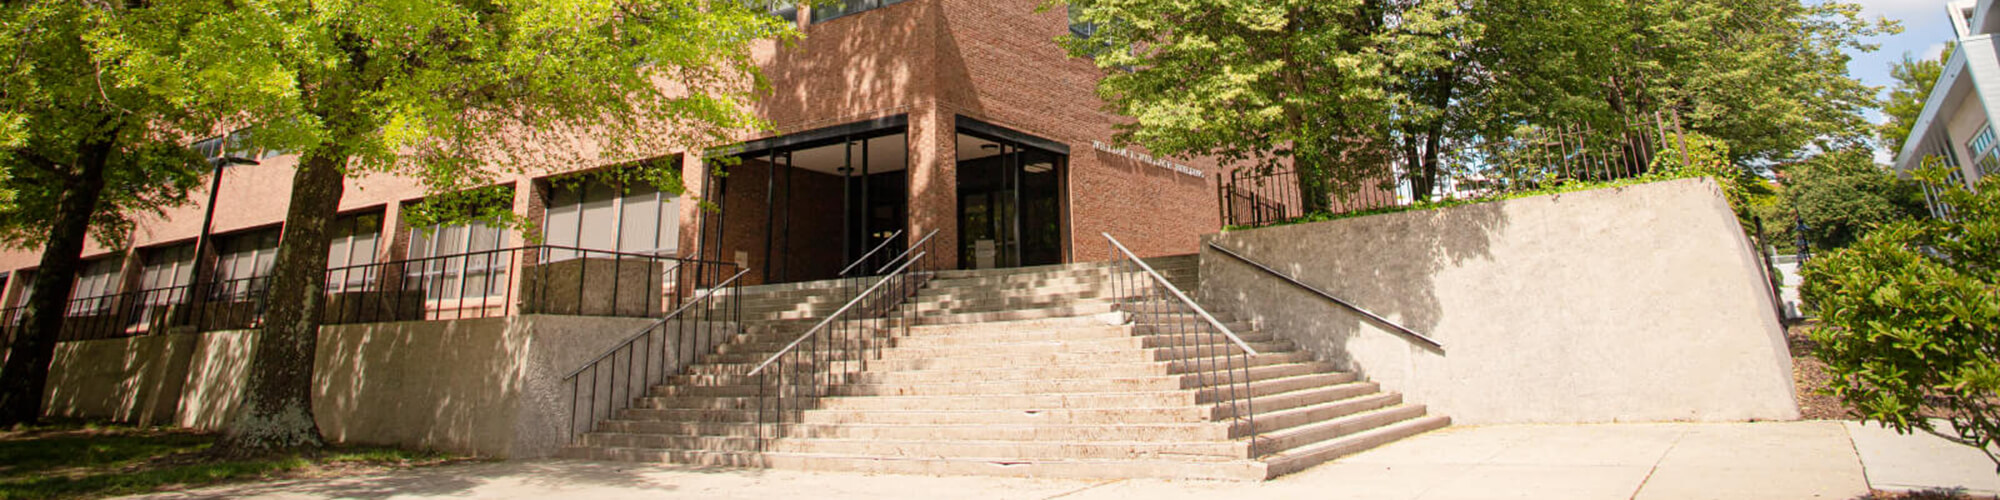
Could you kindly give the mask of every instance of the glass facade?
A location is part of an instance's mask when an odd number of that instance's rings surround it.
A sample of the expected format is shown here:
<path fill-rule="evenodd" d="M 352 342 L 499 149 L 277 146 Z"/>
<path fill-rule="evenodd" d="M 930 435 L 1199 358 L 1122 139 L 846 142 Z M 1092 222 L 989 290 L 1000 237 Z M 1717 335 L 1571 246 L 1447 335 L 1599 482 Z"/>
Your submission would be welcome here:
<path fill-rule="evenodd" d="M 216 300 L 231 301 L 258 297 L 268 286 L 268 279 L 274 266 L 281 233 L 278 227 L 218 237 L 218 258 L 214 280 L 216 284 L 213 290 Z"/>
<path fill-rule="evenodd" d="M 121 258 L 116 256 L 96 259 L 86 262 L 77 277 L 71 293 L 68 314 L 73 315 L 92 315 L 105 313 L 112 305 L 109 295 L 117 293 L 120 272 L 123 262 Z"/>
<path fill-rule="evenodd" d="M 814 6 L 810 10 L 813 23 L 819 23 L 845 16 L 903 2 L 904 0 L 840 0 Z"/>
<path fill-rule="evenodd" d="M 679 200 L 648 184 L 638 184 L 624 189 L 600 182 L 578 182 L 553 185 L 544 224 L 544 242 L 551 246 L 627 253 L 669 256 L 677 252 L 679 232 Z M 577 251 L 555 248 L 550 250 L 550 260 L 557 261 L 577 258 Z"/>
<path fill-rule="evenodd" d="M 467 224 L 431 226 L 412 229 L 408 256 L 413 261 L 409 270 L 411 280 L 427 291 L 427 299 L 456 299 L 462 297 L 498 296 L 505 293 L 508 259 L 506 254 L 491 251 L 505 248 L 506 231 L 502 227 L 481 222 Z"/>

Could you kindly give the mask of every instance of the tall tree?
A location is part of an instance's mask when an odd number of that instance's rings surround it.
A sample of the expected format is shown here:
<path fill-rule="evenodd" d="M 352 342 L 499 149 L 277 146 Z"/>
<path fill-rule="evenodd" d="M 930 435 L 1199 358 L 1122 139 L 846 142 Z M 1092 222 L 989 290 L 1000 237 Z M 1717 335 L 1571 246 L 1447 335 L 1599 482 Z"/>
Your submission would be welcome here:
<path fill-rule="evenodd" d="M 1073 56 L 1090 57 L 1107 72 L 1097 88 L 1111 110 L 1132 118 L 1118 138 L 1170 156 L 1213 155 L 1229 164 L 1259 169 L 1298 168 L 1308 209 L 1325 208 L 1322 196 L 1360 188 L 1383 177 L 1388 161 L 1401 161 L 1418 198 L 1435 191 L 1443 159 L 1456 148 L 1510 140 L 1527 131 L 1573 128 L 1595 130 L 1614 143 L 1632 123 L 1661 116 L 1684 121 L 1685 128 L 1725 141 L 1738 165 L 1796 159 L 1809 143 L 1830 151 L 1865 140 L 1870 132 L 1860 112 L 1873 104 L 1872 90 L 1845 75 L 1846 48 L 1873 49 L 1857 40 L 1895 27 L 1892 23 L 1863 21 L 1853 3 L 1788 0 L 1520 0 L 1496 2 L 1457 0 L 1193 0 L 1154 3 L 1125 0 L 1050 0 L 1096 28 L 1087 36 L 1065 36 L 1061 42 Z"/>
<path fill-rule="evenodd" d="M 19 248 L 43 249 L 20 331 L 11 341 L 10 354 L 0 372 L 0 426 L 34 422 L 40 417 L 43 392 L 83 249 L 92 235 L 105 246 L 121 247 L 132 226 L 130 217 L 185 202 L 189 188 L 198 184 L 201 161 L 179 138 L 206 130 L 210 122 L 179 104 L 148 91 L 118 85 L 125 67 L 119 58 L 102 49 L 107 21 L 140 10 L 117 3 L 47 1 L 23 1 L 0 5 L 0 54 L 8 60 L 0 66 L 0 194 L 0 242 Z M 163 59 L 177 58 L 177 54 L 161 53 Z"/>
<path fill-rule="evenodd" d="M 1831 152 L 1864 143 L 1871 134 L 1861 113 L 1874 105 L 1873 90 L 1846 74 L 1847 49 L 1875 50 L 1860 39 L 1898 29 L 1892 21 L 1863 21 L 1858 4 L 1840 1 L 1760 0 L 1522 0 L 1484 3 L 1472 14 L 1487 30 L 1477 64 L 1491 77 L 1490 86 L 1464 102 L 1483 113 L 1491 136 L 1521 124 L 1544 126 L 1588 126 L 1597 131 L 1619 131 L 1628 121 L 1655 116 L 1680 121 L 1686 129 L 1725 141 L 1736 165 L 1795 161 L 1815 150 Z"/>
<path fill-rule="evenodd" d="M 1155 154 L 1180 157 L 1206 155 L 1258 169 L 1297 168 L 1307 210 L 1324 209 L 1330 192 L 1348 192 L 1380 173 L 1386 164 L 1390 130 L 1425 129 L 1443 118 L 1437 99 L 1422 94 L 1432 90 L 1449 102 L 1452 61 L 1449 53 L 1461 41 L 1447 35 L 1460 23 L 1443 2 L 1387 2 L 1375 0 L 1196 0 L 1168 2 L 1101 0 L 1052 0 L 1048 6 L 1069 6 L 1077 20 L 1096 27 L 1088 37 L 1066 36 L 1060 42 L 1072 55 L 1090 57 L 1107 72 L 1097 89 L 1110 110 L 1133 120 L 1120 126 L 1118 141 L 1142 145 Z"/>
<path fill-rule="evenodd" d="M 1877 133 L 1882 145 L 1888 147 L 1892 157 L 1899 155 L 1902 148 L 1929 98 L 1933 86 L 1937 83 L 1946 62 L 1950 60 L 1956 44 L 1948 44 L 1937 60 L 1917 59 L 1905 52 L 1900 61 L 1892 63 L 1890 73 L 1895 82 L 1881 103 L 1881 111 L 1885 118 L 1884 122 L 1878 126 Z"/>
<path fill-rule="evenodd" d="M 625 161 L 679 147 L 716 144 L 757 123 L 746 104 L 763 85 L 749 52 L 753 41 L 791 37 L 790 25 L 742 2 L 726 0 L 499 0 L 409 0 L 393 2 L 278 0 L 159 0 L 150 15 L 123 17 L 126 54 L 141 84 L 177 96 L 218 95 L 249 127 L 257 144 L 301 153 L 274 271 L 267 310 L 240 405 L 217 448 L 224 453 L 243 455 L 319 447 L 323 443 L 313 419 L 310 396 L 330 226 L 348 177 L 369 171 L 414 177 L 436 194 L 489 184 L 498 176 L 552 165 Z M 177 51 L 207 55 L 191 62 L 151 56 Z M 191 29 L 161 29 L 194 18 Z M 194 69 L 192 78 L 174 68 L 177 64 Z"/>
<path fill-rule="evenodd" d="M 1894 222 L 1922 216 L 1926 213 L 1918 187 L 1875 163 L 1867 149 L 1857 149 L 1820 154 L 1803 163 L 1784 169 L 1786 204 L 1796 210 L 1795 220 L 1806 224 L 1805 239 L 1815 249 L 1823 250 L 1847 247 L 1875 228 Z"/>

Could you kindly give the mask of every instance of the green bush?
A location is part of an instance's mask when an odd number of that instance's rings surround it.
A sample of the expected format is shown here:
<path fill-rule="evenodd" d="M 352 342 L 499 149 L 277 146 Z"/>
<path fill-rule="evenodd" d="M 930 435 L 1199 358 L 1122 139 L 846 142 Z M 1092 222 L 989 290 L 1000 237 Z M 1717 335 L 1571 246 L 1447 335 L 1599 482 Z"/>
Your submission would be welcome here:
<path fill-rule="evenodd" d="M 1868 233 L 1853 245 L 1818 256 L 1804 267 L 1803 297 L 1824 323 L 1811 334 L 1833 378 L 1829 391 L 1852 405 L 1863 420 L 1877 421 L 1906 433 L 1916 429 L 1933 430 L 1928 418 L 1947 418 L 1963 440 L 1988 449 L 2000 435 L 2000 333 L 2000 177 L 1982 181 L 1975 192 L 1948 185 L 1939 169 L 1917 175 L 1925 183 L 1945 190 L 1940 199 L 1954 210 L 1953 217 L 1895 222 Z"/>

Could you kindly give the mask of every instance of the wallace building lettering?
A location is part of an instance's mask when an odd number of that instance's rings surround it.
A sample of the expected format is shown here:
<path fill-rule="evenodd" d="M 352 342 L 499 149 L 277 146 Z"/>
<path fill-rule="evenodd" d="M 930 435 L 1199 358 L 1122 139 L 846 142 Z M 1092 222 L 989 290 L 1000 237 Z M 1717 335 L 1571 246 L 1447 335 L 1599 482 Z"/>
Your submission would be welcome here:
<path fill-rule="evenodd" d="M 1153 157 L 1147 154 L 1133 151 L 1128 148 L 1114 148 L 1107 144 L 1093 139 L 1092 143 L 1094 148 L 1100 151 L 1120 156 L 1196 178 L 1205 178 L 1205 172 L 1199 169 L 1182 164 Z"/>

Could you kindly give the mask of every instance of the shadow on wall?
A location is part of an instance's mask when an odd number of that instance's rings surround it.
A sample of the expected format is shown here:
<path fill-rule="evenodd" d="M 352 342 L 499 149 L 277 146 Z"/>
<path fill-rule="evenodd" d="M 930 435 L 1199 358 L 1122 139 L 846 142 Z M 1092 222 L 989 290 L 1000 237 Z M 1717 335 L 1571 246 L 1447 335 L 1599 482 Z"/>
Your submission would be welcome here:
<path fill-rule="evenodd" d="M 45 391 L 44 406 L 50 416 L 102 419 L 146 425 L 171 423 L 194 346 L 195 336 L 186 334 L 168 334 L 97 341 L 59 343 Z"/>
<path fill-rule="evenodd" d="M 903 111 L 931 98 L 940 81 L 970 80 L 963 61 L 956 55 L 956 43 L 942 26 L 940 0 L 905 2 L 806 26 L 807 37 L 791 47 L 780 45 L 763 68 L 775 91 L 758 102 L 761 112 L 787 130 L 805 130 Z M 954 96 L 953 103 L 974 104 L 977 96 Z M 811 116 L 815 121 L 800 121 Z"/>
<path fill-rule="evenodd" d="M 1789 354 L 1754 250 L 1715 183 L 1706 179 L 1683 180 L 1227 233 L 1209 240 L 1443 343 L 1440 351 L 1212 250 L 1204 248 L 1201 295 L 1208 305 L 1236 313 L 1324 359 L 1462 423 L 1508 423 L 1783 419 L 1798 418 L 1791 385 Z"/>
<path fill-rule="evenodd" d="M 1260 230 L 1241 231 L 1212 236 L 1206 239 L 1433 339 L 1446 311 L 1437 294 L 1437 277 L 1444 269 L 1464 266 L 1469 261 L 1490 261 L 1493 236 L 1506 232 L 1511 220 L 1499 204 L 1487 203 L 1442 210 L 1408 212 L 1375 217 L 1368 223 L 1343 226 L 1335 238 L 1243 237 Z M 1258 326 L 1276 331 L 1311 331 L 1311 336 L 1288 336 L 1303 349 L 1365 378 L 1373 378 L 1369 368 L 1395 368 L 1366 366 L 1350 358 L 1347 346 L 1388 336 L 1432 355 L 1443 355 L 1443 351 L 1402 336 L 1385 326 L 1343 309 L 1341 313 L 1262 318 Z M 1251 276 L 1248 280 L 1216 281 L 1211 266 L 1249 272 L 1250 266 L 1203 248 L 1203 302 L 1234 305 L 1286 303 L 1309 310 L 1328 310 L 1341 307 L 1299 288 L 1265 276 Z M 1291 233 L 1315 232 L 1317 223 L 1266 229 Z M 1336 280 L 1314 279 L 1330 276 L 1345 278 Z"/>

